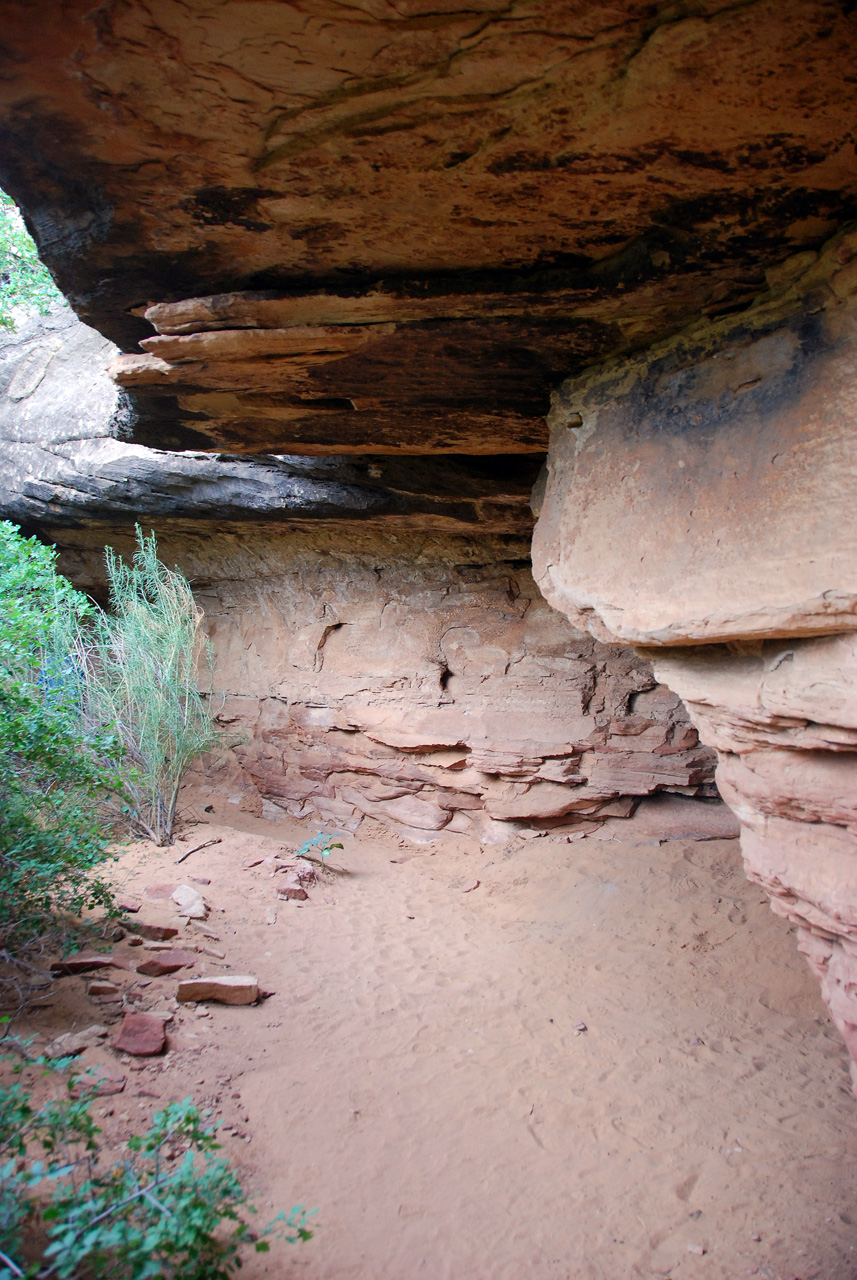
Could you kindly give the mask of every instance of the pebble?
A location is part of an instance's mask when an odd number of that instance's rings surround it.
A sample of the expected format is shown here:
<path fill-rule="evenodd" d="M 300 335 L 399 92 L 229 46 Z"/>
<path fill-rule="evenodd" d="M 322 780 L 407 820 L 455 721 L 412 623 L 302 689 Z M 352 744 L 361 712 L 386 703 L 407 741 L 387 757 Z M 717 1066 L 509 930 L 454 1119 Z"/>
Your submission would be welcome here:
<path fill-rule="evenodd" d="M 480 882 L 477 878 L 464 886 L 461 890 L 462 893 L 467 893 L 471 892 L 480 886 Z"/>

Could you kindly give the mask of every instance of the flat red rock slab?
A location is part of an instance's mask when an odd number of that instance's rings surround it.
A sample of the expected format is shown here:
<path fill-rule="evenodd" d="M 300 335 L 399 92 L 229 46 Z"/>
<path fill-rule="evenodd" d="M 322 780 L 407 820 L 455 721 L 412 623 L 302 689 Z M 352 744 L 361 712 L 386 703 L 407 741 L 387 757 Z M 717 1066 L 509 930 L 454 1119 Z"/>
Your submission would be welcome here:
<path fill-rule="evenodd" d="M 117 900 L 116 905 L 119 910 L 130 913 L 135 913 L 139 911 L 141 903 L 133 899 L 124 898 Z"/>
<path fill-rule="evenodd" d="M 198 959 L 197 954 L 179 949 L 174 949 L 156 953 L 137 965 L 137 973 L 149 977 L 160 977 L 174 972 L 183 967 L 193 965 Z"/>
<path fill-rule="evenodd" d="M 112 1046 L 115 1050 L 136 1056 L 155 1056 L 163 1051 L 166 1041 L 165 1027 L 163 1019 L 142 1013 L 137 1014 L 126 1014 L 117 1036 L 113 1041 Z"/>
<path fill-rule="evenodd" d="M 278 898 L 285 900 L 295 900 L 300 901 L 307 900 L 309 896 L 305 889 L 295 883 L 294 885 L 286 885 L 278 890 Z"/>
<path fill-rule="evenodd" d="M 79 953 L 81 954 L 66 957 L 54 962 L 51 967 L 53 972 L 57 974 L 68 975 L 80 974 L 95 969 L 111 967 L 129 969 L 130 965 L 126 960 L 104 955 L 88 953 Z"/>

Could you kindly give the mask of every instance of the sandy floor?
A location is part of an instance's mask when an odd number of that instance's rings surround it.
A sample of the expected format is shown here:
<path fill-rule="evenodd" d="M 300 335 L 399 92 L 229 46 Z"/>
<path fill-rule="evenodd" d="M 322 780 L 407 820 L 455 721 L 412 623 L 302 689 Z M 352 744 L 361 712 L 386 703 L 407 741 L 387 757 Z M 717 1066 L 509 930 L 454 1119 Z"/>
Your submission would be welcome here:
<path fill-rule="evenodd" d="M 651 843 L 629 823 L 612 825 L 623 839 L 509 841 L 508 848 L 406 848 L 385 835 L 346 837 L 341 860 L 351 873 L 311 889 L 308 904 L 276 903 L 276 882 L 264 868 L 243 869 L 247 857 L 297 846 L 312 830 L 237 814 L 227 827 L 220 812 L 172 851 L 138 846 L 116 867 L 120 883 L 141 895 L 146 884 L 208 876 L 209 927 L 226 959 L 201 956 L 197 971 L 253 973 L 276 994 L 256 1008 L 211 1007 L 207 1018 L 184 1006 L 175 1019 L 166 1059 L 129 1075 L 126 1091 L 95 1108 L 115 1141 L 127 1136 L 129 1121 L 188 1093 L 234 1130 L 223 1141 L 261 1208 L 318 1207 L 314 1240 L 247 1259 L 245 1279 L 358 1280 L 619 1280 L 640 1276 L 853 1280 L 857 1273 L 857 1104 L 849 1093 L 845 1054 L 789 931 L 743 879 L 736 841 Z M 56 1004 L 26 1020 L 39 1037 L 104 1019 L 76 977 L 60 982 Z M 163 1009 L 176 987 L 167 977 L 144 989 L 145 1004 Z M 174 867 L 178 851 L 212 834 L 223 841 Z M 87 1050 L 81 1064 L 117 1063 L 111 1050 Z M 166 903 L 147 902 L 141 917 L 169 919 Z"/>

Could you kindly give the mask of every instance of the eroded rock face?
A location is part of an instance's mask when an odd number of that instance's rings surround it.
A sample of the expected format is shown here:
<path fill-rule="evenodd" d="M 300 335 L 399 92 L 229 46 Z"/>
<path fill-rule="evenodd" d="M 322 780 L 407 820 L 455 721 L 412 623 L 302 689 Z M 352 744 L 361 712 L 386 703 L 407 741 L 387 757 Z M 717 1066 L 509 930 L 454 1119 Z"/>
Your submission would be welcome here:
<path fill-rule="evenodd" d="M 857 522 L 853 444 L 857 427 L 857 231 L 836 237 L 820 255 L 802 254 L 771 277 L 774 288 L 747 311 L 716 324 L 700 323 L 659 347 L 564 384 L 554 399 L 548 485 L 533 547 L 537 578 L 547 598 L 575 622 L 608 640 L 667 645 L 751 637 L 806 635 L 857 628 Z"/>
<path fill-rule="evenodd" d="M 221 717 L 246 739 L 234 752 L 241 764 L 208 781 L 242 795 L 242 788 L 299 816 L 314 814 L 351 829 L 368 816 L 419 842 L 453 832 L 491 841 L 546 830 L 573 830 L 600 817 L 632 813 L 633 798 L 663 790 L 711 794 L 713 755 L 699 743 L 677 696 L 657 685 L 646 662 L 576 631 L 541 599 L 529 573 L 527 541 L 425 537 L 335 528 L 317 533 L 268 529 L 203 530 L 159 526 L 159 552 L 168 563 L 178 562 L 193 581 L 215 649 L 218 680 L 227 695 Z M 103 571 L 92 533 L 65 532 L 61 565 L 79 585 L 93 587 Z M 108 538 L 113 545 L 128 546 L 128 534 Z"/>
<path fill-rule="evenodd" d="M 852 1056 L 852 1078 L 857 1092 L 857 636 L 850 634 L 791 642 L 776 641 L 730 650 L 719 646 L 652 652 L 658 676 L 681 694 L 704 740 L 718 750 L 718 788 L 742 823 L 742 847 L 747 875 L 769 893 L 772 909 L 798 926 L 798 946 L 820 978 L 823 995 Z"/>
<path fill-rule="evenodd" d="M 772 292 L 745 315 L 688 333 L 628 363 L 563 387 L 556 399 L 546 495 L 534 542 L 535 574 L 547 597 L 576 623 L 602 637 L 644 642 L 658 677 L 682 696 L 703 741 L 718 750 L 718 788 L 740 818 L 746 871 L 770 896 L 773 909 L 798 926 L 799 945 L 821 980 L 823 995 L 854 1059 L 857 1088 L 857 581 L 853 549 L 857 532 L 857 468 L 855 462 L 857 339 L 857 233 L 837 237 L 820 256 L 801 256 L 772 280 Z"/>

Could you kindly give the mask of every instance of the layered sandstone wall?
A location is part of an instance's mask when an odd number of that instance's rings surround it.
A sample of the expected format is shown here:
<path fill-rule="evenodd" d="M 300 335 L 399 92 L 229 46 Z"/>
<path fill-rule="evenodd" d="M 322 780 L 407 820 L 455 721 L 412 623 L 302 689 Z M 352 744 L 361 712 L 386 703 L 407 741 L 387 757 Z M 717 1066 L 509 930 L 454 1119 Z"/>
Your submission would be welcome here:
<path fill-rule="evenodd" d="M 712 794 L 713 753 L 701 746 L 677 696 L 655 682 L 650 665 L 623 648 L 603 644 L 576 630 L 541 598 L 530 574 L 527 539 L 425 536 L 343 526 L 312 531 L 282 527 L 203 529 L 166 524 L 159 528 L 160 554 L 191 577 L 214 646 L 217 686 L 226 694 L 221 718 L 245 740 L 233 753 L 240 766 L 209 775 L 209 783 L 243 794 L 245 806 L 273 802 L 298 815 L 314 814 L 351 829 L 368 816 L 419 842 L 456 832 L 489 841 L 550 830 L 583 833 L 594 820 L 632 813 L 635 798 L 659 791 Z M 97 589 L 101 575 L 100 540 L 90 531 L 65 531 L 61 566 L 82 586 Z M 128 533 L 109 536 L 113 545 L 129 549 Z"/>
<path fill-rule="evenodd" d="M 702 324 L 635 359 L 566 384 L 556 397 L 545 501 L 533 545 L 537 578 L 549 601 L 596 636 L 645 645 L 658 677 L 683 697 L 703 740 L 719 752 L 718 785 L 740 820 L 746 873 L 769 893 L 773 909 L 798 926 L 799 946 L 822 981 L 822 992 L 852 1054 L 857 1087 L 857 807 L 857 452 L 857 230 L 836 236 L 820 255 L 804 253 L 770 275 L 771 289 L 747 312 L 714 325 Z"/>

